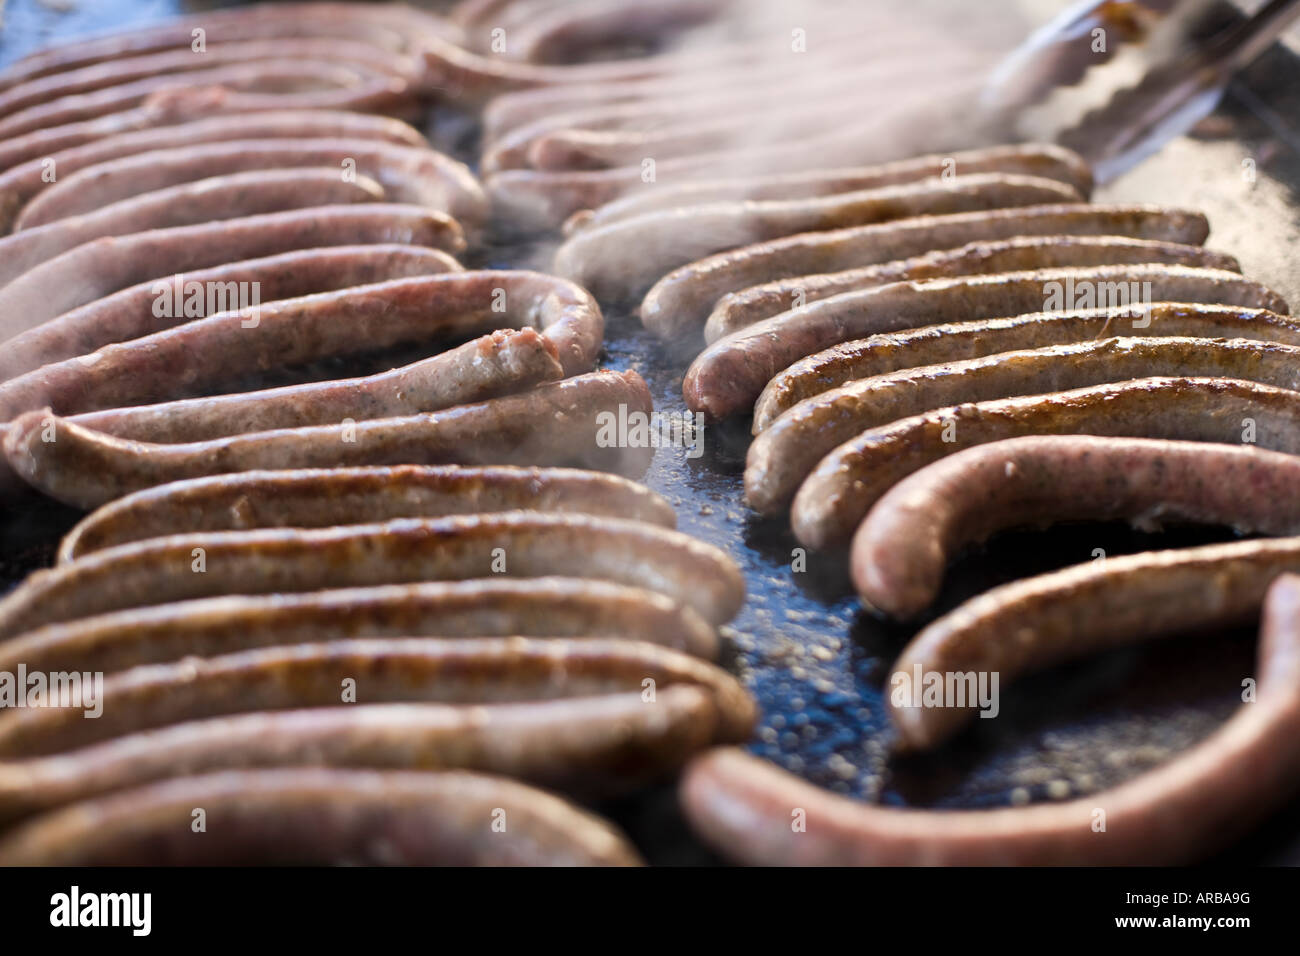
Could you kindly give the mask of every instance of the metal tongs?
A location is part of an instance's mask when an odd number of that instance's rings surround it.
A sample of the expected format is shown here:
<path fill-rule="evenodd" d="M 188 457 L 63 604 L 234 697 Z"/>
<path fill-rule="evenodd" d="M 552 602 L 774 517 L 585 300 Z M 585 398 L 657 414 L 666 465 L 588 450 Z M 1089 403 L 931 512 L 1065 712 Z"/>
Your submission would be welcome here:
<path fill-rule="evenodd" d="M 1027 110 L 1062 88 L 1078 85 L 1096 65 L 1114 59 L 1123 47 L 1145 46 L 1144 72 L 1139 83 L 1114 93 L 1105 105 L 1090 111 L 1072 125 L 1055 131 L 1057 141 L 1081 153 L 1092 164 L 1097 182 L 1108 183 L 1213 112 L 1232 76 L 1263 52 L 1300 13 L 1300 0 L 1270 0 L 1252 16 L 1227 28 L 1205 33 L 1204 15 L 1208 4 L 1194 0 L 1138 0 L 1134 2 L 1083 0 L 1031 36 L 997 68 L 982 92 L 981 103 L 996 123 L 1013 131 Z M 1156 60 L 1156 54 L 1170 50 L 1172 54 Z"/>

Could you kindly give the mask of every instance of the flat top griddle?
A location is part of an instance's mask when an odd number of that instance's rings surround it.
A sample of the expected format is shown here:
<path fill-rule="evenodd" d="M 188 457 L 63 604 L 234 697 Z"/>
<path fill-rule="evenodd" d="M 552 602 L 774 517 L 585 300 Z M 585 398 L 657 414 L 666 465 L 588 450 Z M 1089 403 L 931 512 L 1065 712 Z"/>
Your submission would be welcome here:
<path fill-rule="evenodd" d="M 751 689 L 764 712 L 751 750 L 835 792 L 888 805 L 936 808 L 980 808 L 1096 792 L 1139 774 L 1211 733 L 1238 705 L 1242 679 L 1254 673 L 1255 629 L 1190 635 L 1113 652 L 1023 680 L 1003 694 L 1001 717 L 975 725 L 933 755 L 892 760 L 882 692 L 891 664 L 920 623 L 899 626 L 861 612 L 848 581 L 844 556 L 809 553 L 806 572 L 791 572 L 793 539 L 784 520 L 760 520 L 741 503 L 743 461 L 750 437 L 748 420 L 705 427 L 702 456 L 689 460 L 681 449 L 660 449 L 644 481 L 675 505 L 681 529 L 728 551 L 744 569 L 749 595 L 744 609 L 725 631 L 731 641 L 726 663 Z M 1233 84 L 1222 108 L 1191 138 L 1184 138 L 1096 196 L 1096 201 L 1141 201 L 1191 206 L 1207 212 L 1213 229 L 1209 245 L 1238 255 L 1246 272 L 1300 304 L 1300 128 L 1300 57 L 1277 46 Z M 1109 555 L 1230 540 L 1230 531 L 1179 527 L 1152 535 L 1121 526 L 1089 524 L 1001 535 L 954 564 L 932 617 L 995 585 L 1092 559 L 1097 547 Z M 153 0 L 95 0 L 62 14 L 36 0 L 9 0 L 0 45 L 0 64 L 62 38 L 222 4 Z M 653 864 L 693 864 L 716 861 L 687 830 L 676 808 L 671 784 L 599 807 L 624 827 Z M 80 515 L 54 503 L 33 499 L 0 516 L 0 585 L 12 586 L 33 569 L 50 565 L 58 539 Z M 625 310 L 612 309 L 608 317 L 606 368 L 638 370 L 650 384 L 658 410 L 685 412 L 679 389 L 684 368 Z M 1300 864 L 1300 800 L 1219 857 L 1235 864 Z M 467 257 L 468 265 L 507 268 L 543 263 L 553 244 L 497 244 Z M 452 151 L 473 164 L 473 136 L 458 135 Z M 355 365 L 328 363 L 306 373 L 358 374 Z M 1242 159 L 1255 160 L 1256 182 L 1244 178 Z"/>

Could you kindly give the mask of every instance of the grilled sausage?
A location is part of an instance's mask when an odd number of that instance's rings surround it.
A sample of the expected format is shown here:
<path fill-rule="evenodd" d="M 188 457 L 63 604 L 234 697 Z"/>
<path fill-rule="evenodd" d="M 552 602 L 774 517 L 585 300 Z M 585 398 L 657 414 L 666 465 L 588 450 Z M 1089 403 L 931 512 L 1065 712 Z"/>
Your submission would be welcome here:
<path fill-rule="evenodd" d="M 869 513 L 852 540 L 853 583 L 865 604 L 896 617 L 908 617 L 931 605 L 939 592 L 948 560 L 955 552 L 1007 528 L 1077 520 L 1106 521 L 1122 519 L 1148 531 L 1169 522 L 1187 521 L 1228 525 L 1241 532 L 1300 536 L 1300 510 L 1290 489 L 1300 486 L 1300 458 L 1258 449 L 1134 438 L 1105 438 L 1076 435 L 1017 438 L 976 446 L 920 470 L 891 489 Z"/>
<path fill-rule="evenodd" d="M 516 511 L 482 515 L 395 519 L 385 522 L 320 529 L 273 529 L 185 534 L 124 544 L 31 576 L 0 604 L 0 635 L 10 636 L 35 627 L 115 610 L 225 594 L 257 594 L 436 580 L 459 580 L 501 574 L 524 577 L 571 574 L 653 589 L 693 608 L 714 625 L 733 618 L 743 601 L 744 581 L 734 563 L 722 552 L 681 533 L 640 522 L 572 514 Z M 194 569 L 201 553 L 203 570 Z"/>
<path fill-rule="evenodd" d="M 346 182 L 335 169 L 303 169 L 254 171 L 210 178 L 166 188 L 111 204 L 96 211 L 25 230 L 0 239 L 0 287 L 39 264 L 84 243 L 105 236 L 117 236 L 150 230 L 176 227 L 313 206 L 384 201 L 384 187 L 365 175 Z"/>
<path fill-rule="evenodd" d="M 833 347 L 796 362 L 771 380 L 754 406 L 753 433 L 765 431 L 782 413 L 807 399 L 853 381 L 908 368 L 976 358 L 995 353 L 1085 341 L 1108 335 L 1179 336 L 1270 340 L 1293 346 L 1300 345 L 1300 321 L 1263 310 L 1227 306 L 1157 303 L 1145 307 L 1142 316 L 1125 315 L 1109 308 L 1030 314 L 1008 318 L 952 323 L 877 335 Z"/>
<path fill-rule="evenodd" d="M 1150 865 L 1188 862 L 1226 843 L 1291 797 L 1300 779 L 1300 578 L 1282 573 L 1268 590 L 1261 627 L 1257 699 L 1242 706 L 1221 729 L 1164 765 L 1110 789 L 1067 802 L 991 810 L 938 812 L 870 806 L 828 793 L 738 749 L 717 749 L 689 765 L 680 789 L 682 806 L 697 835 L 732 859 L 759 865 Z M 1068 625 L 1076 631 L 1092 630 L 1092 646 L 1122 643 L 1151 633 L 1191 606 L 1226 618 L 1204 598 L 1232 594 L 1235 616 L 1248 619 L 1259 607 L 1267 583 L 1294 562 L 1258 560 L 1253 570 L 1230 583 L 1190 571 L 1197 559 L 1185 560 L 1180 574 L 1174 552 L 1109 560 L 1105 568 L 1137 568 L 1141 562 L 1166 567 L 1153 579 L 1139 575 L 1111 580 L 1112 591 L 1099 590 Z M 1181 576 L 1183 586 L 1168 587 L 1172 601 L 1146 601 Z M 1121 593 L 1142 592 L 1143 598 L 1120 611 Z M 1249 542 L 1225 547 L 1244 551 L 1280 542 Z M 990 635 L 1009 652 L 1008 629 Z M 1194 627 L 1204 622 L 1188 612 L 1181 622 Z M 796 810 L 805 824 L 796 833 L 790 822 Z M 1123 635 L 1101 629 L 1137 624 Z M 1096 827 L 1098 809 L 1104 811 L 1105 828 Z M 1096 602 L 1117 612 L 1099 615 Z M 1073 657 L 1078 647 L 1057 647 Z M 951 712 L 937 707 L 928 714 Z"/>
<path fill-rule="evenodd" d="M 666 500 L 644 486 L 614 475 L 572 469 L 507 467 L 401 466 L 244 473 L 196 479 L 148 489 L 111 503 L 84 518 L 61 542 L 58 560 L 62 564 L 89 553 L 133 541 L 185 532 L 239 530 L 275 527 L 321 527 L 388 520 L 394 518 L 495 512 L 522 509 L 619 517 L 675 528 L 675 513 Z"/>
<path fill-rule="evenodd" d="M 454 258 L 438 250 L 419 246 L 377 244 L 365 246 L 342 245 L 300 250 L 202 269 L 132 286 L 72 310 L 6 342 L 0 353 L 0 380 L 11 378 L 50 363 L 93 352 L 104 345 L 131 340 L 227 309 L 240 288 L 255 289 L 262 303 L 414 276 L 464 271 Z M 162 297 L 169 295 L 173 308 L 155 308 Z"/>
<path fill-rule="evenodd" d="M 328 245 L 394 243 L 434 247 L 455 253 L 464 248 L 464 236 L 458 224 L 445 214 L 415 206 L 388 204 L 355 204 L 311 208 L 99 239 L 65 253 L 33 269 L 0 290 L 0 338 L 9 338 L 73 309 L 139 283 L 197 269 L 296 250 Z"/>
<path fill-rule="evenodd" d="M 674 648 L 707 660 L 716 660 L 720 649 L 714 629 L 693 610 L 653 591 L 601 581 L 557 577 L 499 578 L 387 585 L 268 595 L 241 595 L 199 599 L 114 612 L 43 627 L 0 643 L 0 659 L 12 673 L 21 664 L 30 671 L 87 670 L 111 673 L 135 666 L 226 654 L 248 649 L 357 638 L 524 636 L 544 638 L 588 638 L 610 636 Z"/>
<path fill-rule="evenodd" d="M 459 772 L 440 773 L 297 768 L 229 771 L 161 781 L 77 803 L 35 819 L 0 838 L 0 866 L 263 865 L 637 866 L 641 858 L 625 837 L 605 821 L 549 793 L 506 778 Z M 204 810 L 206 831 L 197 835 L 192 829 L 196 807 Z M 508 824 L 504 831 L 492 824 L 504 814 Z"/>
<path fill-rule="evenodd" d="M 647 385 L 636 373 L 597 372 L 542 386 L 529 392 L 416 416 L 247 434 L 183 445 L 156 445 L 114 438 L 37 411 L 10 424 L 3 444 L 8 464 L 24 481 L 63 502 L 90 509 L 127 493 L 182 479 L 233 472 L 358 465 L 430 464 L 509 464 L 571 466 L 606 470 L 637 478 L 645 472 L 655 451 L 650 447 L 619 447 L 615 436 L 607 440 L 610 421 L 622 406 L 631 415 L 651 415 L 652 403 Z"/>
<path fill-rule="evenodd" d="M 837 296 L 764 320 L 710 346 L 692 364 L 682 384 L 688 406 L 714 420 L 750 410 L 767 383 L 780 371 L 801 359 L 838 343 L 877 334 L 939 323 L 1018 315 L 1050 308 L 1055 297 L 1068 306 L 1101 303 L 1123 310 L 1138 311 L 1149 301 L 1168 301 L 1235 305 L 1286 313 L 1290 309 L 1281 297 L 1258 283 L 1226 271 L 1157 264 L 1048 269 L 893 284 Z M 1080 289 L 1089 293 L 1082 301 L 1073 298 Z"/>
<path fill-rule="evenodd" d="M 1121 337 L 1002 353 L 940 365 L 922 366 L 855 381 L 797 404 L 753 441 L 746 460 L 746 484 L 763 489 L 763 505 L 788 502 L 818 463 L 840 445 L 867 431 L 940 408 L 1026 395 L 1038 395 L 1145 377 L 1222 377 L 1256 382 L 1300 392 L 1300 347 L 1244 339 L 1156 338 Z"/>
<path fill-rule="evenodd" d="M 835 273 L 780 280 L 722 296 L 705 323 L 705 338 L 709 343 L 771 317 L 838 294 L 872 288 L 893 282 L 1049 268 L 1162 263 L 1240 272 L 1236 258 L 1198 246 L 1112 236 L 1024 236 L 1000 240 L 974 242 L 953 250 L 940 250 L 916 257 Z"/>
<path fill-rule="evenodd" d="M 1300 393 L 1252 382 L 1214 378 L 1150 378 L 1044 395 L 1025 396 L 941 409 L 864 432 L 828 454 L 798 490 L 790 513 L 796 536 L 809 547 L 828 547 L 845 542 L 881 495 L 901 479 L 929 463 L 973 445 L 1014 437 L 1039 434 L 1088 434 L 1101 436 L 1161 438 L 1235 444 L 1253 439 L 1261 448 L 1293 454 L 1300 453 Z M 763 489 L 747 484 L 746 493 L 761 502 Z"/>
<path fill-rule="evenodd" d="M 1001 174 L 977 174 L 959 178 L 951 185 L 920 182 L 810 199 L 722 203 L 650 213 L 575 234 L 556 253 L 555 271 L 590 288 L 599 299 L 620 299 L 640 294 L 666 273 L 691 261 L 729 249 L 780 236 L 934 214 L 1079 201 L 1083 198 L 1070 186 L 1051 180 Z M 661 314 L 652 310 L 641 315 L 648 327 L 663 338 L 676 339 L 698 329 L 675 318 L 660 322 Z M 684 236 L 682 222 L 691 224 Z"/>
<path fill-rule="evenodd" d="M 692 329 L 703 324 L 719 297 L 766 281 L 835 271 L 903 259 L 980 240 L 994 240 L 1026 235 L 1113 235 L 1198 245 L 1208 236 L 1208 223 L 1201 213 L 1148 206 L 1070 204 L 954 214 L 789 236 L 745 247 L 700 260 L 662 277 L 644 298 L 640 310 L 643 321 L 667 329 Z"/>

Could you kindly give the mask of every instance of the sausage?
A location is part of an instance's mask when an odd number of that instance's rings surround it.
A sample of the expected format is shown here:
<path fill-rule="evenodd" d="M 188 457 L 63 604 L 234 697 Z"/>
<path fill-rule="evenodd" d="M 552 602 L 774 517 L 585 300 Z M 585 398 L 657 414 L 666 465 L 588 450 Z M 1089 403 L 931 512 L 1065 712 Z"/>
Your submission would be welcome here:
<path fill-rule="evenodd" d="M 323 245 L 394 243 L 434 247 L 455 253 L 464 249 L 464 235 L 458 224 L 446 214 L 415 206 L 388 204 L 356 204 L 341 206 L 324 206 L 99 239 L 57 256 L 0 289 L 0 338 L 9 338 L 71 310 L 138 283 L 196 269 Z"/>
<path fill-rule="evenodd" d="M 491 704 L 549 700 L 649 690 L 648 703 L 663 689 L 684 684 L 708 691 L 718 709 L 718 736 L 733 743 L 746 739 L 755 721 L 754 703 L 735 679 L 715 665 L 661 646 L 618 639 L 540 640 L 511 637 L 447 640 L 435 638 L 363 639 L 259 648 L 206 659 L 193 658 L 121 672 L 106 679 L 95 705 L 103 708 L 99 718 L 88 721 L 82 711 L 68 707 L 10 709 L 0 716 L 0 760 L 16 761 L 76 750 L 117 738 L 193 721 L 252 712 L 389 703 Z"/>
<path fill-rule="evenodd" d="M 901 653 L 894 670 L 910 674 L 916 666 L 945 673 L 994 670 L 1000 674 L 1002 687 L 1022 675 L 1113 647 L 1188 631 L 1245 624 L 1257 617 L 1271 583 L 1281 574 L 1300 571 L 1300 538 L 1290 537 L 1151 552 L 1083 564 L 998 587 L 971 600 L 925 627 Z M 959 730 L 973 713 L 965 707 L 903 707 L 890 705 L 890 716 L 899 731 L 900 750 L 934 748 Z"/>
<path fill-rule="evenodd" d="M 418 246 L 379 243 L 372 245 L 345 245 L 303 249 L 193 271 L 131 286 L 60 315 L 6 342 L 0 353 L 0 381 L 29 372 L 48 364 L 90 353 L 103 346 L 138 338 L 226 310 L 241 287 L 256 290 L 262 303 L 414 276 L 464 271 L 454 258 L 439 250 Z M 154 314 L 157 302 L 169 295 L 173 307 Z"/>
<path fill-rule="evenodd" d="M 1010 527 L 1072 521 L 1126 521 L 1145 530 L 1157 529 L 1167 522 L 1195 522 L 1227 525 L 1242 533 L 1300 535 L 1300 506 L 1293 505 L 1290 489 L 1300 486 L 1300 458 L 1252 448 L 1134 438 L 1105 438 L 1075 435 L 1015 438 L 969 448 L 909 476 L 884 495 L 857 530 L 852 545 L 852 577 L 858 593 L 867 605 L 898 618 L 910 617 L 930 605 L 939 593 L 948 559 L 957 551 Z"/>
<path fill-rule="evenodd" d="M 696 259 L 728 249 L 788 234 L 935 214 L 1083 200 L 1074 189 L 1057 181 L 1001 174 L 976 174 L 960 178 L 951 186 L 926 182 L 897 185 L 814 199 L 722 203 L 647 214 L 578 233 L 561 246 L 555 257 L 555 271 L 588 287 L 599 299 L 622 298 L 640 294 L 661 276 Z M 661 338 L 679 341 L 699 327 L 643 309 L 642 320 Z M 682 223 L 689 222 L 688 236 L 682 233 Z"/>
<path fill-rule="evenodd" d="M 499 331 L 471 340 L 458 347 L 396 369 L 364 377 L 324 381 L 88 413 L 69 419 L 82 427 L 134 440 L 166 444 L 203 441 L 237 434 L 412 415 L 490 399 L 564 378 L 552 343 L 530 328 L 516 331 Z"/>
<path fill-rule="evenodd" d="M 692 609 L 653 591 L 601 581 L 554 577 L 528 579 L 499 576 L 491 579 L 427 582 L 268 595 L 238 595 L 199 599 L 125 610 L 42 627 L 0 644 L 0 659 L 12 673 L 22 664 L 30 671 L 87 670 L 111 673 L 136 666 L 227 654 L 256 648 L 358 638 L 401 638 L 429 636 L 447 638 L 526 636 L 542 638 L 591 638 L 612 636 L 674 648 L 707 660 L 717 660 L 720 645 L 713 628 Z"/>
<path fill-rule="evenodd" d="M 994 240 L 1026 235 L 1111 235 L 1201 245 L 1208 234 L 1208 223 L 1201 213 L 1150 206 L 1069 204 L 953 214 L 783 237 L 700 260 L 662 277 L 644 298 L 640 310 L 643 321 L 665 328 L 693 328 L 704 323 L 717 300 L 723 295 L 777 279 L 828 272 L 898 260 L 980 240 Z"/>
<path fill-rule="evenodd" d="M 1025 395 L 1038 395 L 1145 377 L 1219 377 L 1251 381 L 1300 392 L 1300 347 L 1256 340 L 1173 337 L 1151 338 L 1119 337 L 1008 352 L 944 364 L 917 367 L 852 382 L 799 403 L 758 436 L 751 445 L 746 462 L 746 487 L 761 488 L 765 508 L 788 501 L 822 459 L 861 433 L 936 409 Z"/>
<path fill-rule="evenodd" d="M 638 866 L 642 860 L 626 838 L 607 822 L 547 792 L 505 778 L 477 774 L 296 768 L 229 771 L 160 781 L 80 802 L 38 817 L 0 837 L 0 866 L 228 866 L 263 865 Z M 207 838 L 192 833 L 194 808 L 204 809 Z M 491 824 L 504 813 L 509 824 L 502 833 Z"/>
<path fill-rule="evenodd" d="M 169 187 L 110 204 L 101 209 L 0 238 L 0 287 L 41 263 L 93 239 L 314 206 L 383 201 L 386 193 L 377 181 L 364 176 L 346 182 L 334 168 L 250 171 L 215 177 Z"/>
<path fill-rule="evenodd" d="M 762 174 L 673 184 L 659 184 L 600 206 L 579 219 L 570 220 L 569 231 L 598 226 L 657 210 L 735 199 L 762 200 L 806 198 L 896 184 L 941 176 L 947 171 L 958 175 L 1001 173 L 1050 179 L 1069 184 L 1086 197 L 1093 189 L 1090 167 L 1076 154 L 1052 143 L 1003 146 L 956 152 L 948 156 L 928 155 L 874 166 L 845 169 L 815 169 L 796 172 Z"/>
<path fill-rule="evenodd" d="M 881 286 L 891 282 L 1049 268 L 1162 263 L 1240 272 L 1240 265 L 1234 257 L 1192 245 L 1110 236 L 1026 236 L 970 243 L 957 249 L 940 250 L 911 258 L 829 274 L 778 280 L 721 297 L 706 322 L 705 337 L 709 343 L 771 317 L 835 295 Z"/>
<path fill-rule="evenodd" d="M 606 470 L 636 478 L 647 470 L 655 449 L 632 444 L 623 448 L 609 431 L 624 407 L 630 415 L 651 415 L 652 403 L 648 387 L 637 373 L 597 372 L 538 387 L 529 392 L 420 415 L 247 434 L 181 445 L 156 445 L 114 438 L 37 410 L 10 423 L 3 443 L 9 466 L 27 483 L 65 503 L 89 509 L 131 492 L 182 479 L 234 472 L 359 465 L 433 464 L 505 464 L 570 466 Z"/>
<path fill-rule="evenodd" d="M 807 399 L 853 381 L 908 368 L 976 358 L 995 353 L 1085 341 L 1106 335 L 1175 336 L 1272 340 L 1287 345 L 1300 345 L 1300 321 L 1263 310 L 1219 305 L 1153 303 L 1139 316 L 1119 314 L 1110 308 L 1034 313 L 1008 318 L 951 323 L 877 335 L 832 347 L 804 358 L 779 373 L 765 387 L 754 407 L 753 431 L 756 435 L 770 427 L 785 411 Z"/>
<path fill-rule="evenodd" d="M 688 765 L 680 789 L 681 804 L 695 833 L 732 860 L 757 865 L 1164 865 L 1192 861 L 1225 844 L 1294 795 L 1300 780 L 1300 577 L 1279 573 L 1297 559 L 1268 561 L 1259 549 L 1269 547 L 1280 557 L 1280 542 L 1249 542 L 1196 550 L 1201 556 L 1179 560 L 1175 551 L 1108 560 L 1105 571 L 1070 569 L 1060 574 L 1109 573 L 1112 591 L 1097 590 L 1074 618 L 1059 618 L 1069 630 L 1091 633 L 1093 647 L 1125 643 L 1181 618 L 1188 627 L 1205 623 L 1183 609 L 1197 608 L 1215 618 L 1224 617 L 1205 597 L 1232 593 L 1236 616 L 1247 620 L 1264 599 L 1256 700 L 1239 708 L 1222 728 L 1163 765 L 1115 787 L 1066 802 L 970 811 L 931 811 L 867 805 L 829 793 L 738 749 L 716 749 Z M 1228 583 L 1192 570 L 1211 550 L 1236 549 L 1253 569 Z M 1120 593 L 1154 596 L 1180 576 L 1185 587 L 1172 586 L 1173 601 L 1139 600 L 1120 610 Z M 1113 568 L 1161 567 L 1154 579 L 1135 575 L 1117 579 Z M 921 708 L 928 716 L 955 713 L 951 708 Z M 791 814 L 798 809 L 805 826 L 794 832 Z M 1069 657 L 1089 648 L 1061 645 Z M 1107 628 L 1137 624 L 1122 636 Z M 1104 811 L 1105 829 L 1096 827 L 1098 809 Z M 990 635 L 1005 644 L 1010 630 Z M 1098 602 L 1115 613 L 1097 613 Z M 1254 547 L 1260 560 L 1244 557 Z"/>
<path fill-rule="evenodd" d="M 732 0 L 658 0 L 653 2 L 629 4 L 624 0 L 588 0 L 579 4 L 564 3 L 542 13 L 514 32 L 507 53 L 526 62 L 543 63 L 573 62 L 600 52 L 604 48 L 631 42 L 646 44 L 662 43 L 676 32 L 707 23 L 730 5 Z"/>
<path fill-rule="evenodd" d="M 178 533 L 278 527 L 306 528 L 381 521 L 395 518 L 495 512 L 522 509 L 607 516 L 647 522 L 668 528 L 676 527 L 675 512 L 665 499 L 644 486 L 614 475 L 570 469 L 509 467 L 399 466 L 252 472 L 195 479 L 148 489 L 111 503 L 87 516 L 62 539 L 58 563 L 124 543 Z"/>
<path fill-rule="evenodd" d="M 681 533 L 640 522 L 572 514 L 516 511 L 493 514 L 410 519 L 319 529 L 261 529 L 176 535 L 126 544 L 32 575 L 0 604 L 0 635 L 11 636 L 39 626 L 120 609 L 226 594 L 257 594 L 436 580 L 457 580 L 501 574 L 531 578 L 554 574 L 593 578 L 654 589 L 697 610 L 710 623 L 723 624 L 737 613 L 744 597 L 744 581 L 734 563 L 721 551 Z M 194 570 L 197 548 L 206 570 Z"/>
<path fill-rule="evenodd" d="M 947 322 L 1018 315 L 1051 308 L 1057 299 L 1067 307 L 1100 303 L 1125 310 L 1140 309 L 1148 302 L 1167 301 L 1234 305 L 1285 313 L 1290 310 L 1284 299 L 1262 285 L 1231 272 L 1160 264 L 1121 265 L 1036 270 L 896 283 L 832 297 L 755 324 L 710 346 L 693 362 L 682 384 L 688 406 L 714 420 L 749 411 L 768 382 L 782 369 L 829 346 L 878 333 Z"/>
<path fill-rule="evenodd" d="M 114 159 L 78 171 L 49 186 L 24 207 L 14 227 L 23 230 L 87 212 L 146 193 L 187 182 L 252 170 L 333 167 L 342 179 L 350 170 L 378 181 L 391 201 L 434 208 L 472 227 L 486 216 L 486 198 L 467 167 L 432 149 L 350 140 L 311 139 L 299 140 L 237 140 L 159 150 Z"/>
<path fill-rule="evenodd" d="M 637 691 L 569 699 L 477 705 L 418 703 L 362 704 L 240 714 L 178 724 L 60 754 L 0 764 L 0 821 L 11 823 L 26 816 L 152 780 L 221 770 L 272 767 L 341 767 L 402 770 L 460 769 L 506 775 L 545 787 L 598 796 L 622 792 L 663 778 L 719 738 L 722 718 L 713 695 L 698 686 L 678 685 L 659 691 L 651 704 Z"/>
<path fill-rule="evenodd" d="M 517 325 L 536 325 L 555 350 L 566 375 L 592 367 L 603 337 L 603 318 L 586 291 L 566 281 L 531 272 L 483 271 L 417 276 L 222 312 L 127 342 L 107 345 L 93 353 L 45 366 L 0 384 L 0 416 L 6 418 L 49 404 L 60 414 L 117 407 L 185 394 L 199 394 L 222 383 L 235 381 L 257 369 L 280 368 L 328 357 Z"/>
<path fill-rule="evenodd" d="M 161 109 L 151 109 L 130 120 L 112 117 L 58 129 L 28 134 L 0 146 L 0 222 L 7 233 L 21 208 L 46 186 L 50 165 L 61 176 L 107 161 L 144 152 L 175 148 L 178 141 L 194 146 L 201 143 L 268 138 L 299 139 L 362 139 L 419 147 L 428 146 L 422 135 L 408 124 L 392 118 L 340 111 L 269 111 L 231 116 L 222 116 L 171 125 L 176 120 Z"/>
<path fill-rule="evenodd" d="M 1085 434 L 1121 437 L 1143 437 L 1235 444 L 1254 438 L 1259 447 L 1289 454 L 1300 453 L 1300 393 L 1259 383 L 1220 378 L 1163 378 L 1155 377 L 1043 395 L 1024 396 L 941 409 L 866 431 L 832 451 L 801 485 L 792 505 L 791 518 L 796 537 L 808 547 L 829 547 L 845 543 L 872 506 L 894 483 L 934 461 L 971 446 L 1001 439 L 1036 434 Z M 762 501 L 763 490 L 746 482 L 746 495 Z"/>

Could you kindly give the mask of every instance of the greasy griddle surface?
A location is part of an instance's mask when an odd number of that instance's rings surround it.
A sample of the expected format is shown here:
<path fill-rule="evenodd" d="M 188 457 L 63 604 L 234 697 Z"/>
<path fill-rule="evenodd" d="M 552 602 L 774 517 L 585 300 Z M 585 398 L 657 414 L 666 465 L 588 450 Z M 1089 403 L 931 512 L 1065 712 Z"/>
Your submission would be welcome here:
<path fill-rule="evenodd" d="M 760 520 L 741 504 L 743 458 L 748 442 L 748 422 L 705 428 L 703 455 L 689 461 L 680 450 L 661 449 L 645 481 L 676 506 L 681 529 L 727 550 L 742 566 L 750 592 L 745 608 L 727 630 L 731 647 L 727 663 L 755 694 L 764 712 L 752 750 L 831 790 L 885 804 L 941 808 L 991 807 L 1096 792 L 1145 771 L 1213 731 L 1238 703 L 1242 679 L 1254 673 L 1254 630 L 1190 635 L 1112 653 L 1024 680 L 1003 693 L 1000 719 L 980 721 L 937 753 L 904 761 L 891 759 L 882 691 L 891 663 L 917 627 L 884 623 L 860 611 L 849 587 L 843 557 L 809 554 L 806 572 L 791 572 L 793 541 L 784 520 Z M 1291 265 L 1300 217 L 1300 157 L 1280 134 L 1249 115 L 1242 102 L 1264 96 L 1282 115 L 1296 116 L 1300 89 L 1276 89 L 1281 77 L 1296 77 L 1295 60 L 1279 50 L 1253 68 L 1241 97 L 1230 96 L 1212 139 L 1183 139 L 1097 198 L 1180 203 L 1206 210 L 1214 229 L 1210 245 L 1239 255 L 1247 271 L 1300 303 L 1300 271 Z M 1226 540 L 1227 533 L 1194 528 L 1144 535 L 1119 526 L 1084 525 L 1004 535 L 960 560 L 948 575 L 938 614 L 994 585 L 1091 559 L 1099 547 L 1108 555 Z M 601 807 L 627 829 L 652 863 L 689 864 L 715 860 L 685 829 L 669 786 Z M 0 518 L 0 580 L 9 585 L 51 561 L 58 538 L 78 517 L 72 510 L 30 499 Z M 684 365 L 671 359 L 626 310 L 608 310 L 606 368 L 635 369 L 648 379 L 659 410 L 684 411 L 679 389 Z M 0 63 L 64 35 L 164 14 L 179 7 L 174 2 L 89 3 L 64 21 L 32 0 L 10 0 L 9 27 L 43 25 L 45 33 L 24 35 L 22 50 L 0 41 Z M 1299 802 L 1226 854 L 1239 863 L 1300 863 Z M 545 263 L 551 247 L 496 245 L 466 263 L 504 267 Z M 1248 185 L 1239 173 L 1245 157 L 1257 157 L 1258 182 Z M 334 362 L 338 374 L 356 374 L 354 366 Z M 472 161 L 471 144 L 463 142 L 462 158 Z"/>

